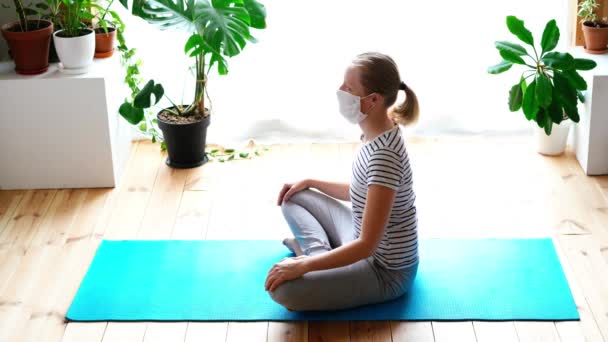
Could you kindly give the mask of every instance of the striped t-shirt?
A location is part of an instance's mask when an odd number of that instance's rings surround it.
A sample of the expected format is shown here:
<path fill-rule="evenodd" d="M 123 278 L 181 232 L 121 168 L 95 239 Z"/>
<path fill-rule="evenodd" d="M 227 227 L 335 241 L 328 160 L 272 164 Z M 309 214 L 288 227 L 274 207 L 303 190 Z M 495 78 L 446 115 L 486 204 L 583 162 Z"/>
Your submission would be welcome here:
<path fill-rule="evenodd" d="M 352 166 L 352 177 L 350 189 L 350 195 L 352 206 L 355 238 L 360 237 L 363 214 L 369 185 L 376 184 L 390 188 L 396 191 L 396 195 L 387 225 L 384 230 L 384 234 L 374 254 L 374 259 L 387 269 L 401 269 L 415 264 L 418 260 L 417 219 L 413 187 L 412 174 L 404 141 L 398 125 L 360 147 Z"/>

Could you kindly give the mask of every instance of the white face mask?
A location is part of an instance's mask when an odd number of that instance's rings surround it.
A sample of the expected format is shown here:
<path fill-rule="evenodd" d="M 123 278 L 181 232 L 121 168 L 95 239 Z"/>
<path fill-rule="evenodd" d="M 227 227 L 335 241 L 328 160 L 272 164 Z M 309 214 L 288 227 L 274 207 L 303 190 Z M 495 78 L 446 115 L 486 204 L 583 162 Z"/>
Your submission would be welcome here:
<path fill-rule="evenodd" d="M 360 103 L 361 99 L 367 98 L 373 94 L 373 93 L 366 96 L 362 98 L 341 90 L 337 90 L 337 95 L 339 106 L 339 111 L 349 122 L 353 124 L 357 124 L 361 122 L 367 118 L 367 114 L 361 112 Z"/>

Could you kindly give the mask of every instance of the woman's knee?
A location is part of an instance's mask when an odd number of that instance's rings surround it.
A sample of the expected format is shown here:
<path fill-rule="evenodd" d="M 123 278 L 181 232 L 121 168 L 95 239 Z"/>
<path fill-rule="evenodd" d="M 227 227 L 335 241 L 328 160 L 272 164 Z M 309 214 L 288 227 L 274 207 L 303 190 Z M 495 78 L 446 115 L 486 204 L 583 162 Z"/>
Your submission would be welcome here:
<path fill-rule="evenodd" d="M 298 204 L 302 206 L 306 206 L 308 204 L 317 204 L 322 203 L 327 200 L 332 198 L 318 191 L 310 189 L 305 189 L 294 194 L 290 197 L 289 201 Z"/>
<path fill-rule="evenodd" d="M 316 195 L 314 191 L 309 189 L 305 189 L 294 194 L 290 197 L 288 201 L 284 201 L 281 205 L 281 208 L 284 215 L 289 213 L 294 206 L 306 207 L 308 203 L 315 201 L 315 195 Z"/>
<path fill-rule="evenodd" d="M 286 283 L 284 283 L 278 287 L 273 291 L 269 292 L 272 299 L 279 304 L 291 311 L 299 311 L 297 300 L 297 294 L 293 291 L 293 287 L 290 286 Z"/>

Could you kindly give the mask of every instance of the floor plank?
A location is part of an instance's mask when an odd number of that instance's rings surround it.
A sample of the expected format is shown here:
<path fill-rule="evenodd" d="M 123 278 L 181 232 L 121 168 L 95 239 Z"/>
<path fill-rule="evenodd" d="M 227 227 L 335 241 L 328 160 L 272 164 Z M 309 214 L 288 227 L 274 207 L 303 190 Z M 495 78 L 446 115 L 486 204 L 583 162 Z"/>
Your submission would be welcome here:
<path fill-rule="evenodd" d="M 351 342 L 388 342 L 392 341 L 391 333 L 391 329 L 390 322 L 386 321 L 350 321 L 350 330 Z"/>
<path fill-rule="evenodd" d="M 241 341 L 262 342 L 267 340 L 268 326 L 268 322 L 230 322 L 228 325 L 228 329 L 227 333 L 226 342 L 237 342 Z"/>
<path fill-rule="evenodd" d="M 13 190 L 9 191 L 8 190 L 4 191 L 0 191 L 0 236 L 2 232 L 6 227 L 24 196 L 24 191 L 20 190 Z"/>
<path fill-rule="evenodd" d="M 93 323 L 70 323 L 67 327 L 64 334 L 62 342 L 80 342 L 84 341 L 91 342 L 101 342 L 103 337 L 106 326 L 106 322 L 97 322 Z"/>
<path fill-rule="evenodd" d="M 515 324 L 519 338 L 520 342 L 559 342 L 560 338 L 556 328 L 554 322 L 533 322 L 525 321 L 527 322 L 517 321 Z"/>
<path fill-rule="evenodd" d="M 185 339 L 187 326 L 187 322 L 176 322 L 172 323 L 166 322 L 156 322 L 152 323 L 148 323 L 147 326 L 144 339 L 144 342 L 183 342 Z"/>
<path fill-rule="evenodd" d="M 227 337 L 228 323 L 226 322 L 189 322 L 186 335 L 185 342 L 199 342 L 203 341 L 207 342 L 225 342 Z"/>
<path fill-rule="evenodd" d="M 308 331 L 309 341 L 314 342 L 319 342 L 330 341 L 334 342 L 350 341 L 350 333 L 349 322 L 339 321 L 309 321 L 308 327 Z"/>
<path fill-rule="evenodd" d="M 506 322 L 490 322 L 474 321 L 473 324 L 476 338 L 478 342 L 515 342 L 519 341 L 516 329 L 514 323 L 510 321 Z"/>
<path fill-rule="evenodd" d="M 13 216 L 10 220 L 7 226 L 0 235 L 0 243 L 5 244 L 17 245 L 28 248 L 49 208 L 58 190 L 32 190 L 27 192 L 21 201 Z"/>
<path fill-rule="evenodd" d="M 590 310 L 604 340 L 608 340 L 608 264 L 602 256 L 599 243 L 591 236 L 585 235 L 581 236 L 560 236 L 559 241 L 568 259 L 589 306 Z M 591 339 L 597 339 L 594 332 L 594 328 L 592 323 L 589 319 L 585 326 L 584 333 Z M 590 316 L 582 316 L 583 320 Z M 578 311 L 581 312 L 580 306 Z"/>
<path fill-rule="evenodd" d="M 305 321 L 298 322 L 269 322 L 268 333 L 268 342 L 304 342 L 308 341 L 308 323 Z"/>
<path fill-rule="evenodd" d="M 102 342 L 140 342 L 144 340 L 144 336 L 146 331 L 146 323 L 140 322 L 108 322 L 103 338 Z"/>
<path fill-rule="evenodd" d="M 472 322 L 432 322 L 433 329 L 436 342 L 441 342 L 445 341 L 454 342 L 475 342 L 476 338 L 475 333 Z"/>
<path fill-rule="evenodd" d="M 431 322 L 404 322 L 393 321 L 391 324 L 391 329 L 393 341 L 410 341 L 431 342 L 435 340 L 434 336 L 433 329 Z"/>

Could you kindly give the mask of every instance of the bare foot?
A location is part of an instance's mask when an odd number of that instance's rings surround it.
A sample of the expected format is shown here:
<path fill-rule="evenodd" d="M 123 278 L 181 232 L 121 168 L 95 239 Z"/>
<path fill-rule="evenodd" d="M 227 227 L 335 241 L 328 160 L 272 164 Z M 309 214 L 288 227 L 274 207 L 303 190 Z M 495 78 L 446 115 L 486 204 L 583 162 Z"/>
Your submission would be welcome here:
<path fill-rule="evenodd" d="M 286 238 L 283 240 L 283 244 L 291 251 L 297 255 L 295 256 L 300 256 L 304 254 L 299 244 L 295 238 Z"/>

